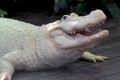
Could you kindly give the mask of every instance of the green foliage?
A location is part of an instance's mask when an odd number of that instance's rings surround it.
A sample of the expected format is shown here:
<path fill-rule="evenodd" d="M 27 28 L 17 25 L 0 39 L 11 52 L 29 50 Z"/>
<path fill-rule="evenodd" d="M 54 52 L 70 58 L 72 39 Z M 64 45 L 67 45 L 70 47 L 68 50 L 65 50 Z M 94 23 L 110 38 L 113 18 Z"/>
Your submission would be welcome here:
<path fill-rule="evenodd" d="M 59 10 L 64 10 L 69 9 L 71 11 L 79 14 L 80 13 L 83 11 L 86 5 L 85 0 L 55 0 L 54 3 L 54 10 L 56 13 L 61 11 Z M 77 2 L 77 4 L 74 4 L 74 2 Z"/>
<path fill-rule="evenodd" d="M 0 17 L 5 17 L 3 16 L 7 15 L 7 11 L 6 13 L 5 11 L 0 9 Z"/>
<path fill-rule="evenodd" d="M 86 9 L 86 7 L 88 7 L 87 3 L 88 4 L 87 0 L 55 0 L 55 4 L 54 8 L 55 12 L 60 12 L 60 9 L 68 9 L 72 12 L 74 12 L 78 14 L 83 13 L 85 13 Z M 103 10 L 109 10 L 111 15 L 112 15 L 113 18 L 120 18 L 120 7 L 119 9 L 120 6 L 120 4 L 119 4 L 118 3 L 117 0 L 101 0 L 102 5 L 100 6 L 102 7 L 103 4 L 105 7 L 103 8 L 107 8 Z M 93 2 L 94 0 L 92 2 L 92 0 L 91 1 L 89 4 L 95 3 Z M 75 2 L 76 2 L 76 4 L 72 3 Z M 100 5 L 98 5 L 98 9 L 99 7 Z M 118 5 L 119 5 L 119 6 L 118 8 Z"/>
<path fill-rule="evenodd" d="M 101 1 L 105 4 L 111 3 L 115 0 L 103 0 Z"/>
<path fill-rule="evenodd" d="M 54 6 L 54 10 L 57 14 L 60 10 L 65 9 L 67 8 L 67 4 L 66 0 L 55 0 L 54 3 L 55 3 Z"/>
<path fill-rule="evenodd" d="M 83 13 L 84 10 L 86 6 L 86 3 L 84 2 L 80 2 L 82 3 L 79 3 L 75 6 L 73 11 L 78 14 Z"/>
<path fill-rule="evenodd" d="M 107 7 L 111 13 L 111 14 L 113 17 L 114 18 L 120 18 L 120 10 L 115 3 L 109 3 L 111 4 L 107 4 Z"/>

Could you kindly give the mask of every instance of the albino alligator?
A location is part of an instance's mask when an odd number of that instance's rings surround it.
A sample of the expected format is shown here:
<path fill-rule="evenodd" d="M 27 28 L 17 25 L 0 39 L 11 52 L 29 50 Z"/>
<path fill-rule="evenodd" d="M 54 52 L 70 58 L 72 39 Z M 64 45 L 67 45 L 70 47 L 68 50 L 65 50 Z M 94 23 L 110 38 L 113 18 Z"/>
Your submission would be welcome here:
<path fill-rule="evenodd" d="M 65 15 L 59 20 L 52 23 L 50 23 L 41 27 L 37 26 L 27 23 L 16 20 L 4 18 L 0 18 L 0 80 L 11 80 L 13 74 L 15 70 L 24 70 L 31 71 L 40 69 L 55 68 L 75 61 L 79 58 L 82 57 L 85 59 L 90 60 L 96 62 L 96 60 L 103 61 L 108 58 L 104 56 L 100 56 L 92 54 L 89 52 L 85 51 L 89 46 L 104 38 L 109 34 L 107 30 L 102 30 L 96 27 L 100 24 L 106 19 L 106 17 L 102 10 L 94 10 L 96 11 L 92 11 L 89 15 L 83 16 L 79 16 L 74 13 L 69 14 L 71 15 Z"/>

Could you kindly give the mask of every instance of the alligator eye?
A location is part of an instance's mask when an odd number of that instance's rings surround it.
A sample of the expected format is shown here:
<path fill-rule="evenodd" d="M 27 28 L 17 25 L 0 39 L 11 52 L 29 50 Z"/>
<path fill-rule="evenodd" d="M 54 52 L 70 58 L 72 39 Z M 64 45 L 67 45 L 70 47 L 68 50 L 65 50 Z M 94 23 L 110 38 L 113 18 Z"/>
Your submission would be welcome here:
<path fill-rule="evenodd" d="M 66 15 L 65 14 L 62 18 L 62 20 L 66 20 L 68 16 Z"/>

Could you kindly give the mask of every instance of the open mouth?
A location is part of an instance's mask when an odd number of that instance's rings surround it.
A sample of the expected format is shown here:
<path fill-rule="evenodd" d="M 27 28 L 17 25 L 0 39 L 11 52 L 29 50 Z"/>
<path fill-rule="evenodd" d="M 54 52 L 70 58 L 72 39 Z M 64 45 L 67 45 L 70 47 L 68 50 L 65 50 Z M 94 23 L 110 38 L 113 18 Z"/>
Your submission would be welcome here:
<path fill-rule="evenodd" d="M 69 36 L 73 38 L 84 37 L 82 38 L 86 37 L 84 38 L 91 36 L 100 32 L 101 31 L 102 31 L 100 27 L 100 25 L 104 22 L 97 24 L 98 25 L 94 24 L 90 24 L 85 27 L 81 27 L 80 29 L 75 29 L 71 31 L 67 32 L 66 32 L 68 36 Z"/>

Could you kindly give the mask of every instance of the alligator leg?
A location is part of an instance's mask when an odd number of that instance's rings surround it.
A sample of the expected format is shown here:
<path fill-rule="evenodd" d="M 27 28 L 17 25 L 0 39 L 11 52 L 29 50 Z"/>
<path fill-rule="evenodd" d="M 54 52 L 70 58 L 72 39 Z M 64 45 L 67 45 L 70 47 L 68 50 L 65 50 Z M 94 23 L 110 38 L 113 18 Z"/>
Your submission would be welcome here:
<path fill-rule="evenodd" d="M 11 80 L 12 75 L 14 72 L 14 68 L 11 63 L 3 59 L 0 59 L 0 80 Z"/>
<path fill-rule="evenodd" d="M 15 70 L 15 65 L 19 63 L 20 61 L 21 55 L 20 57 L 21 51 L 17 50 L 16 51 L 10 52 L 6 54 L 2 57 L 0 59 L 0 80 L 11 80 L 12 78 L 12 76 Z"/>
<path fill-rule="evenodd" d="M 87 60 L 95 62 L 98 61 L 104 61 L 109 58 L 104 56 L 99 55 L 95 55 L 87 51 L 83 53 L 81 57 Z"/>

